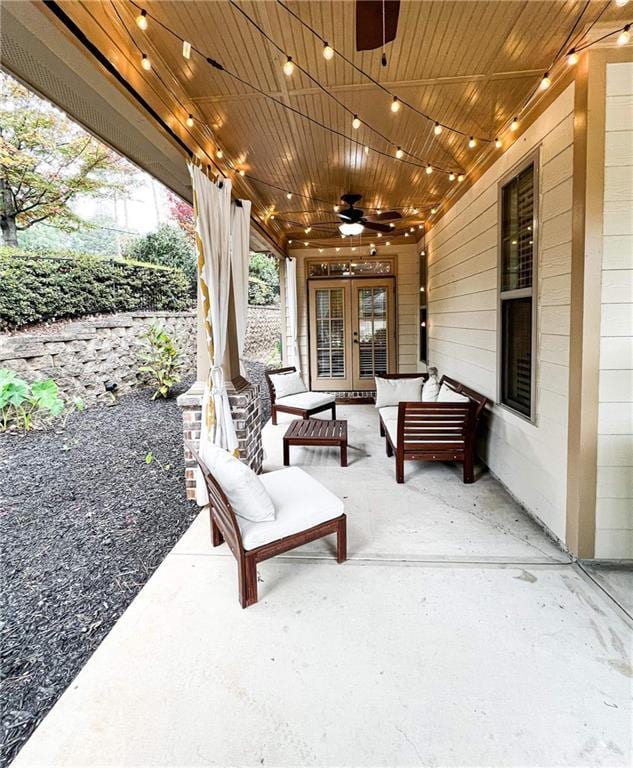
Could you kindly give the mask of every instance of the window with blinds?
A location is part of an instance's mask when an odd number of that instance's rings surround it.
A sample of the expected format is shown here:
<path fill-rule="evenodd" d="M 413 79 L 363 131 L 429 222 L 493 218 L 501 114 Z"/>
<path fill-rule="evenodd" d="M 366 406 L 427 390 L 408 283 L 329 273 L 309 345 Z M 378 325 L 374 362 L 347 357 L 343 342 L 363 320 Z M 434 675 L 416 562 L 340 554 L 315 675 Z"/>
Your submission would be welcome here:
<path fill-rule="evenodd" d="M 377 375 L 386 374 L 388 367 L 387 312 L 387 289 L 383 287 L 358 289 L 358 314 L 359 374 L 360 379 L 372 379 Z"/>
<path fill-rule="evenodd" d="M 499 302 L 501 355 L 500 364 L 500 399 L 503 404 L 528 418 L 533 419 L 534 387 L 534 275 L 535 271 L 536 183 L 535 162 L 531 163 L 501 186 L 500 199 L 501 209 L 500 280 Z"/>
<path fill-rule="evenodd" d="M 338 288 L 318 289 L 315 296 L 316 306 L 316 338 L 317 376 L 321 378 L 345 378 L 344 303 L 344 289 Z"/>

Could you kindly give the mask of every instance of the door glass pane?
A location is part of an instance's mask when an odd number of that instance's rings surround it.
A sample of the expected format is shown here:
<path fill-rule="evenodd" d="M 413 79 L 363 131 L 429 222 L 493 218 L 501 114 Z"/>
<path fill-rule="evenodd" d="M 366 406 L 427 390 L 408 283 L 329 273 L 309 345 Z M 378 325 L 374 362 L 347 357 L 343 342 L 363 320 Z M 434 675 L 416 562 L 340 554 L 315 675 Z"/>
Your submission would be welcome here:
<path fill-rule="evenodd" d="M 358 289 L 358 314 L 359 374 L 360 379 L 370 379 L 377 375 L 387 373 L 388 364 L 387 301 L 387 287 L 382 287 Z"/>
<path fill-rule="evenodd" d="M 344 351 L 345 339 L 344 316 L 344 288 L 325 288 L 315 290 L 317 363 L 317 378 L 345 378 L 345 356 Z"/>
<path fill-rule="evenodd" d="M 531 415 L 531 392 L 532 364 L 531 358 L 532 342 L 532 298 L 523 298 L 502 300 L 502 402 L 528 417 Z"/>

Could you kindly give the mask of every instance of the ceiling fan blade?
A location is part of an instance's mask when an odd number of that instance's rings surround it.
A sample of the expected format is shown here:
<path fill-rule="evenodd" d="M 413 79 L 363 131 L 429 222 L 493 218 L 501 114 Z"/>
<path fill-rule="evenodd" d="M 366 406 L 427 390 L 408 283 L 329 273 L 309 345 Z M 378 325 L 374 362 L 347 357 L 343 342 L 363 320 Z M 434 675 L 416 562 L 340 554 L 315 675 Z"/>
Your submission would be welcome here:
<path fill-rule="evenodd" d="M 379 214 L 370 215 L 366 218 L 370 221 L 388 221 L 396 219 L 401 219 L 402 215 L 397 211 L 386 211 Z"/>
<path fill-rule="evenodd" d="M 400 4 L 400 0 L 385 0 L 384 3 L 373 0 L 356 0 L 356 51 L 377 49 L 394 40 L 396 36 Z M 385 17 L 384 22 L 384 41 L 383 38 L 383 4 Z"/>
<path fill-rule="evenodd" d="M 372 230 L 381 232 L 386 233 L 393 232 L 392 228 L 388 225 L 383 224 L 379 223 L 376 223 L 362 219 L 361 222 L 363 225 L 365 227 Z"/>

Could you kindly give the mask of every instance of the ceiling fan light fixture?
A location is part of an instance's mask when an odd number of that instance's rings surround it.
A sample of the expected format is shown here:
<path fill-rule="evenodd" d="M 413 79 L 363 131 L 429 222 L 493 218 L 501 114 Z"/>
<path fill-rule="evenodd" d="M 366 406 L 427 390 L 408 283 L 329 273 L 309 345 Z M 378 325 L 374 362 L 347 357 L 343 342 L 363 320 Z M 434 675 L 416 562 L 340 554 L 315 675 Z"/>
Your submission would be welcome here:
<path fill-rule="evenodd" d="M 364 228 L 363 224 L 359 222 L 344 222 L 339 225 L 339 230 L 343 236 L 348 236 L 359 235 L 363 232 Z"/>

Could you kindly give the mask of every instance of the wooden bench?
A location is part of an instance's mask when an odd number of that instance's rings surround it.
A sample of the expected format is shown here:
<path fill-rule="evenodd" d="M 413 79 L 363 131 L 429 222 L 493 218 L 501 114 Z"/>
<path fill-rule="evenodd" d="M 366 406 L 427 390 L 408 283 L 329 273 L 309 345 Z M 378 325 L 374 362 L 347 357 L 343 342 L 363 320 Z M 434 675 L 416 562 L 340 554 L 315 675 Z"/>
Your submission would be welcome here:
<path fill-rule="evenodd" d="M 404 483 L 404 462 L 408 460 L 443 461 L 462 462 L 464 483 L 474 483 L 474 463 L 477 431 L 481 416 L 487 402 L 487 398 L 453 379 L 443 375 L 439 385 L 445 384 L 454 391 L 468 398 L 468 402 L 399 402 L 397 420 L 380 418 L 380 429 L 386 440 L 386 451 L 388 456 L 395 455 L 397 483 Z"/>

